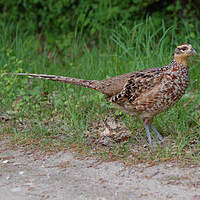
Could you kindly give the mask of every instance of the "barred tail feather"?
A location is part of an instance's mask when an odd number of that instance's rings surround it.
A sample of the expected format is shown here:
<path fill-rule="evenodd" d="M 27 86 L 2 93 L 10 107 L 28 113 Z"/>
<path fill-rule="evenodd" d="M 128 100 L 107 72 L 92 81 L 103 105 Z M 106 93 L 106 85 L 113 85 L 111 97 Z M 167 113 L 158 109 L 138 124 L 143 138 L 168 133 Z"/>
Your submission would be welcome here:
<path fill-rule="evenodd" d="M 53 75 L 39 74 L 23 73 L 12 73 L 8 75 L 24 76 L 27 76 L 31 78 L 35 78 L 44 79 L 55 81 L 62 82 L 69 84 L 78 85 L 84 87 L 91 88 L 95 90 L 99 91 L 98 88 L 99 81 L 95 80 L 87 80 L 75 78 L 61 76 Z"/>

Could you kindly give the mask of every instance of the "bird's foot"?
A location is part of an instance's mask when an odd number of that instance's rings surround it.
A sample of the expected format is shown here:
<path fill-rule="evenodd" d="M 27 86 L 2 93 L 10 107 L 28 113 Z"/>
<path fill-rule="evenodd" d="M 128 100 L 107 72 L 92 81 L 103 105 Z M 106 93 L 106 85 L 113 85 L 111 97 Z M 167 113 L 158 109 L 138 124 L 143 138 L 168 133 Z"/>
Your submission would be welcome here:
<path fill-rule="evenodd" d="M 152 140 L 149 126 L 148 124 L 144 124 L 146 130 L 148 141 L 149 144 L 152 145 Z"/>
<path fill-rule="evenodd" d="M 150 127 L 148 124 L 144 124 L 146 131 L 149 145 L 162 144 L 164 140 L 163 136 L 160 134 L 152 124 L 150 124 Z M 156 143 L 152 142 L 151 134 L 150 129 L 151 128 L 156 135 L 156 137 L 158 141 L 158 143 Z"/>
<path fill-rule="evenodd" d="M 155 127 L 151 124 L 151 128 L 156 135 L 156 137 L 159 141 L 160 142 L 162 143 L 164 140 L 163 136 L 157 131 Z"/>

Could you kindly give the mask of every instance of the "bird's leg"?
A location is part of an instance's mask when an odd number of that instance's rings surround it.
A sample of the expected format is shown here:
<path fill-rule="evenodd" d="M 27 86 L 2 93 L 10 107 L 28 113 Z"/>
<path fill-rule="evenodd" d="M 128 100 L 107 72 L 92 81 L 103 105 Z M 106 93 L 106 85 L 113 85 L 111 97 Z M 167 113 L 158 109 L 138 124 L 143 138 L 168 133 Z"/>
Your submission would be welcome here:
<path fill-rule="evenodd" d="M 150 126 L 153 131 L 156 135 L 156 138 L 162 142 L 163 140 L 163 136 L 157 131 L 155 127 L 151 124 Z"/>
<path fill-rule="evenodd" d="M 150 134 L 150 129 L 148 124 L 144 124 L 146 131 L 149 145 L 150 144 L 152 144 L 151 133 Z"/>

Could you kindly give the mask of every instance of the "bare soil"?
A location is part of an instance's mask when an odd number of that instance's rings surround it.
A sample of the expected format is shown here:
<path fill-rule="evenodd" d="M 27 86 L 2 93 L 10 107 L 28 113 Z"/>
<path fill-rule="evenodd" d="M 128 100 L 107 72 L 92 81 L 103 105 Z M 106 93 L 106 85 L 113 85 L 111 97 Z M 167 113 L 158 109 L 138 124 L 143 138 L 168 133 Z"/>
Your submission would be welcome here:
<path fill-rule="evenodd" d="M 149 163 L 126 166 L 122 163 L 118 162 L 102 162 L 95 158 L 85 158 L 77 157 L 77 154 L 70 152 L 60 152 L 53 155 L 45 155 L 36 150 L 30 150 L 28 151 L 21 147 L 14 150 L 9 148 L 5 141 L 0 141 L 0 200 L 85 200 L 163 200 L 167 199 L 174 200 L 200 200 L 200 165 L 183 165 L 179 163 L 160 163 L 155 165 L 147 164 Z"/>

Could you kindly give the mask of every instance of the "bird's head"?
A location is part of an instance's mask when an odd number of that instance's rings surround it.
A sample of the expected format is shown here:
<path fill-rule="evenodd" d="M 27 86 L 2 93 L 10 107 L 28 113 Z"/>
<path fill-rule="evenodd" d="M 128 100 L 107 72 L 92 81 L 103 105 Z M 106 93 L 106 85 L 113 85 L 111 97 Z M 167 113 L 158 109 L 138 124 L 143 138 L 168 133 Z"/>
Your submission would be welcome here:
<path fill-rule="evenodd" d="M 184 44 L 177 46 L 177 48 L 175 50 L 174 54 L 174 58 L 176 62 L 181 64 L 185 66 L 187 66 L 187 58 L 193 55 L 195 55 L 198 53 L 195 51 L 196 50 L 192 48 L 192 45 L 188 44 Z"/>

